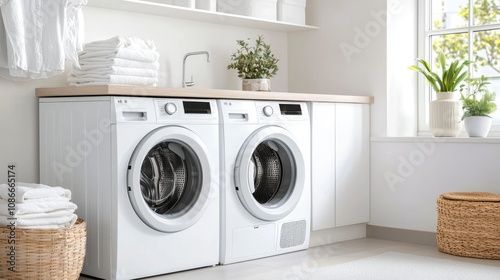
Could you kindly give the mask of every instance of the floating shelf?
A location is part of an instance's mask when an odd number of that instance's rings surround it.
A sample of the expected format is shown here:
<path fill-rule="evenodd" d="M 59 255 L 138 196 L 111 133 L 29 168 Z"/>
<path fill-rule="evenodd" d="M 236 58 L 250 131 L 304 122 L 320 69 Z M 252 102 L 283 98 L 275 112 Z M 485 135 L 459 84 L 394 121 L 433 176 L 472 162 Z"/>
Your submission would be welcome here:
<path fill-rule="evenodd" d="M 161 16 L 213 23 L 251 28 L 287 32 L 314 30 L 319 28 L 315 26 L 301 25 L 277 21 L 266 20 L 244 16 L 230 14 L 190 8 L 165 4 L 154 2 L 138 0 L 88 0 L 88 6 L 98 7 L 110 9 L 143 13 Z"/>

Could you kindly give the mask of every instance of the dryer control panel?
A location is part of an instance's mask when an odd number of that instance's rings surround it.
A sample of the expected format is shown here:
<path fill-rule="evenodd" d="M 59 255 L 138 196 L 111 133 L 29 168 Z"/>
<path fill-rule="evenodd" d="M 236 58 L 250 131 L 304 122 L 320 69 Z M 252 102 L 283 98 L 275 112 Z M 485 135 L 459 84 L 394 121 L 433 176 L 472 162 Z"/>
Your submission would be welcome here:
<path fill-rule="evenodd" d="M 276 121 L 308 121 L 309 117 L 307 107 L 305 103 L 296 102 L 292 102 L 270 101 L 255 101 L 255 104 L 258 116 L 259 122 Z"/>
<path fill-rule="evenodd" d="M 305 102 L 275 101 L 263 101 L 241 100 L 217 100 L 221 114 L 220 121 L 224 124 L 252 124 L 267 123 L 271 124 L 290 123 L 290 122 L 297 123 L 302 122 L 308 125 L 309 121 L 309 115 L 308 108 Z"/>

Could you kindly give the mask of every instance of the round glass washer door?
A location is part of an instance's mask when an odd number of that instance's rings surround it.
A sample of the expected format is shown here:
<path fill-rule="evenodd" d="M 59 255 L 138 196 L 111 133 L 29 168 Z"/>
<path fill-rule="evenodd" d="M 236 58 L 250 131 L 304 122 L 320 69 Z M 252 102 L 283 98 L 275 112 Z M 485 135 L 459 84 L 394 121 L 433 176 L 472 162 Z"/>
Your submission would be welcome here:
<path fill-rule="evenodd" d="M 294 209 L 301 197 L 304 187 L 305 175 L 303 155 L 294 138 L 287 130 L 276 126 L 268 126 L 260 129 L 249 136 L 241 148 L 237 157 L 235 165 L 235 185 L 238 196 L 244 207 L 254 216 L 262 220 L 271 221 L 279 220 L 289 214 Z"/>
<path fill-rule="evenodd" d="M 164 232 L 174 232 L 184 230 L 198 221 L 207 208 L 211 182 L 211 168 L 208 157 L 208 150 L 199 136 L 185 128 L 174 126 L 167 126 L 153 131 L 143 138 L 135 150 L 130 160 L 128 174 L 128 192 L 129 198 L 136 213 L 144 223 L 156 230 Z"/>

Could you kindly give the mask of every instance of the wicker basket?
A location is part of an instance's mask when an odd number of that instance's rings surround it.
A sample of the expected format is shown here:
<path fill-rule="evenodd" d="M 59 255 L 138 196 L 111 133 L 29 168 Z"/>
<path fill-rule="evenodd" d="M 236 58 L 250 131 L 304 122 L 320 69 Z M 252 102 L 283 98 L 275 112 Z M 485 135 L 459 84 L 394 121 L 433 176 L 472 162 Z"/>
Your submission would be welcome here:
<path fill-rule="evenodd" d="M 1 250 L 0 259 L 0 279 L 18 280 L 35 279 L 59 279 L 64 280 L 73 279 L 77 280 L 82 269 L 85 254 L 86 238 L 86 224 L 82 219 L 78 219 L 75 225 L 71 228 L 51 229 L 28 229 L 18 228 L 12 233 L 9 227 L 0 227 L 0 246 Z M 15 253 L 15 272 L 10 271 L 11 266 L 9 253 Z M 15 244 L 9 243 L 9 237 L 15 234 Z M 15 245 L 15 249 L 9 248 Z"/>
<path fill-rule="evenodd" d="M 439 196 L 437 203 L 437 213 L 438 217 L 437 236 L 438 250 L 445 253 L 461 256 L 489 259 L 500 259 L 500 195 L 491 193 L 477 192 L 470 192 L 468 193 L 446 193 Z"/>

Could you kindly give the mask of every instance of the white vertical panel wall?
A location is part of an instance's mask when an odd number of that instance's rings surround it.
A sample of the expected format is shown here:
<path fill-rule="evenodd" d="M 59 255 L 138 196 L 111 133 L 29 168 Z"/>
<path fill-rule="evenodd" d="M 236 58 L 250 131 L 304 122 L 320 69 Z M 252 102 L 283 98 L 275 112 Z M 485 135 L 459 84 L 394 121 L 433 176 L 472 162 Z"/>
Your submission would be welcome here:
<path fill-rule="evenodd" d="M 111 123 L 110 102 L 51 102 L 52 98 L 45 98 L 45 102 L 40 102 L 40 182 L 52 186 L 62 186 L 72 191 L 72 201 L 80 207 L 74 212 L 88 223 L 99 223 L 99 227 L 88 228 L 87 237 L 87 249 L 83 273 L 90 267 L 110 267 L 112 242 L 111 237 L 111 228 L 115 229 L 116 213 L 112 210 L 113 203 L 103 203 L 98 200 L 110 202 L 116 200 L 112 195 L 112 172 L 110 164 L 112 153 L 110 123 Z M 105 278 L 110 273 L 102 268 L 100 277 Z M 104 258 L 98 258 L 99 251 L 103 251 Z"/>

